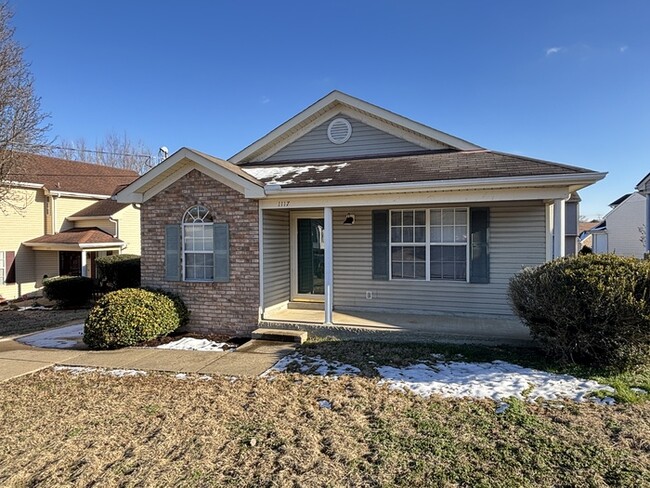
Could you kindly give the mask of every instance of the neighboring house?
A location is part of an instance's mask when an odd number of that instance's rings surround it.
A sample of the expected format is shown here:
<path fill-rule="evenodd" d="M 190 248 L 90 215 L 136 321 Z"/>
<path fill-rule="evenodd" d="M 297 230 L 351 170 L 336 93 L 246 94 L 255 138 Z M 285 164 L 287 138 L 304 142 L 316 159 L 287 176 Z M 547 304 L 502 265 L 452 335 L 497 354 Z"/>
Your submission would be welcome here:
<path fill-rule="evenodd" d="M 181 295 L 192 311 L 191 326 L 197 330 L 247 334 L 259 324 L 364 327 L 374 330 L 413 330 L 429 317 L 464 317 L 485 331 L 488 318 L 496 329 L 508 321 L 523 329 L 514 319 L 506 296 L 509 279 L 523 267 L 538 265 L 566 252 L 566 206 L 573 193 L 605 177 L 604 173 L 488 150 L 339 92 L 334 91 L 226 161 L 184 147 L 117 194 L 117 201 L 142 205 L 142 284 L 173 290 Z M 577 206 L 573 214 L 577 237 Z"/>
<path fill-rule="evenodd" d="M 642 240 L 642 232 L 646 219 L 646 197 L 636 192 L 624 195 L 610 204 L 610 212 L 604 216 L 601 222 L 587 232 L 586 237 L 590 235 L 593 239 L 592 250 L 596 253 L 613 253 L 624 256 L 630 256 L 642 258 L 645 250 L 645 246 Z"/>
<path fill-rule="evenodd" d="M 645 256 L 650 259 L 650 239 L 648 234 L 650 231 L 650 173 L 649 173 L 637 184 L 636 189 L 646 199 L 645 204 L 645 212 L 644 235 L 644 246 Z"/>
<path fill-rule="evenodd" d="M 590 231 L 601 223 L 597 220 L 593 220 L 588 222 L 579 222 L 578 233 L 579 231 L 579 246 L 578 250 L 585 246 L 593 250 L 593 237 Z"/>
<path fill-rule="evenodd" d="M 110 199 L 114 191 L 137 179 L 137 173 L 127 170 L 25 153 L 21 158 L 20 170 L 7 177 L 12 189 L 8 199 L 12 205 L 4 205 L 0 217 L 0 299 L 13 299 L 38 290 L 42 285 L 43 278 L 61 275 L 73 275 L 96 276 L 95 261 L 97 257 L 114 253 L 140 254 L 139 209 L 130 204 L 118 203 Z"/>

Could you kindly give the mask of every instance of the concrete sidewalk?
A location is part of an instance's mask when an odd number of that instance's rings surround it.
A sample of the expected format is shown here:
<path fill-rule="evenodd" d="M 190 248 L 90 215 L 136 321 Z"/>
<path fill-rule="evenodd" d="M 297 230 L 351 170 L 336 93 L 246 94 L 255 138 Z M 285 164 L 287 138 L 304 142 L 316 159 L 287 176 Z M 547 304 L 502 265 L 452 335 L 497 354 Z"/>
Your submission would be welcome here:
<path fill-rule="evenodd" d="M 239 376 L 258 376 L 271 367 L 280 359 L 295 350 L 295 344 L 272 341 L 252 340 L 233 351 L 223 352 L 212 352 L 173 350 L 150 348 L 129 348 L 112 351 L 88 351 L 69 349 L 48 349 L 31 347 L 12 340 L 0 342 L 0 382 L 56 365 L 90 367 L 112 369 L 127 369 L 184 373 L 197 373 Z"/>

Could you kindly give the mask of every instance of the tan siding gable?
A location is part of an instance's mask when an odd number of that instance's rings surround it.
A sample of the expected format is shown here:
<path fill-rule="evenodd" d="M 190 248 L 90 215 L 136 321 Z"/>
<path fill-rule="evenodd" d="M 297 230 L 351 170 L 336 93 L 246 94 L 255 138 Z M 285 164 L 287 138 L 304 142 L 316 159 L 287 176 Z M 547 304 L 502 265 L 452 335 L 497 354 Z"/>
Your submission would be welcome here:
<path fill-rule="evenodd" d="M 125 254 L 133 254 L 140 255 L 141 251 L 140 210 L 131 205 L 114 214 L 114 219 L 118 221 L 118 238 L 126 243 L 126 248 L 120 251 Z"/>

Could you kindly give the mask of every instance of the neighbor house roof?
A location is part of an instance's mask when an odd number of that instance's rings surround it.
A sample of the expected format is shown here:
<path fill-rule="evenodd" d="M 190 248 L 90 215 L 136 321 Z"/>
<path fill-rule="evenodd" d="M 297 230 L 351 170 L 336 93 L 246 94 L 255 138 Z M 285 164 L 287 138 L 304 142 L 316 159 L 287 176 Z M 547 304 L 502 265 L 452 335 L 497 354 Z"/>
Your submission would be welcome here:
<path fill-rule="evenodd" d="M 110 234 L 96 227 L 90 228 L 74 228 L 55 234 L 47 234 L 22 243 L 27 246 L 32 247 L 58 245 L 74 245 L 82 248 L 87 247 L 120 247 L 125 243 Z"/>
<path fill-rule="evenodd" d="M 75 161 L 34 154 L 20 153 L 20 159 L 14 170 L 6 176 L 8 182 L 38 184 L 53 192 L 59 191 L 64 192 L 111 196 L 119 186 L 129 184 L 139 176 L 135 171 L 104 166 L 97 164 Z"/>
<path fill-rule="evenodd" d="M 126 203 L 120 203 L 110 198 L 108 199 L 100 200 L 85 208 L 67 217 L 68 220 L 76 220 L 90 218 L 110 217 L 130 205 Z"/>
<path fill-rule="evenodd" d="M 598 173 L 587 169 L 520 156 L 487 150 L 461 151 L 450 150 L 407 155 L 313 162 L 306 164 L 287 163 L 283 164 L 274 163 L 241 165 L 242 169 L 267 185 L 279 185 L 284 188 L 360 185 L 473 179 L 531 177 L 557 175 L 600 175 Z"/>
<path fill-rule="evenodd" d="M 643 194 L 644 194 L 648 193 L 648 189 L 650 185 L 650 173 L 649 173 L 635 186 L 636 190 L 637 190 Z"/>
<path fill-rule="evenodd" d="M 609 206 L 613 208 L 624 202 L 627 198 L 631 196 L 631 193 L 627 193 L 609 204 Z"/>

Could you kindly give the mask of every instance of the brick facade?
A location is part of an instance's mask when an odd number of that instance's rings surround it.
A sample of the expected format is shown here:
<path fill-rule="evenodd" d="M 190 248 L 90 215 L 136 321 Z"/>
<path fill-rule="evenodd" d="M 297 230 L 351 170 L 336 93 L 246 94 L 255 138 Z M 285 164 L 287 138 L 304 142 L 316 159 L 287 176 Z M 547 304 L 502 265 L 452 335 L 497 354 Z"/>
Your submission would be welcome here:
<path fill-rule="evenodd" d="M 242 194 L 194 169 L 170 186 L 143 204 L 141 208 L 142 248 L 142 285 L 156 287 L 179 293 L 191 311 L 190 328 L 195 331 L 209 333 L 246 334 L 257 327 L 259 300 L 258 201 L 244 198 Z M 230 281 L 226 283 L 176 282 L 165 281 L 165 226 L 169 224 L 180 224 L 186 210 L 199 203 L 209 209 L 215 222 L 229 223 L 230 245 Z"/>

